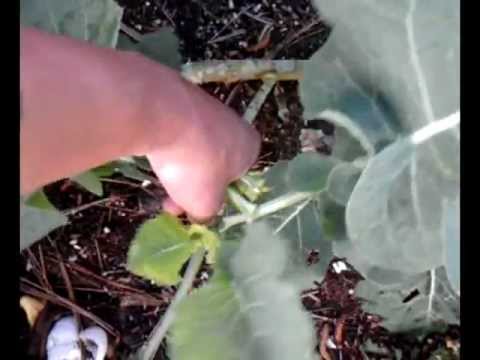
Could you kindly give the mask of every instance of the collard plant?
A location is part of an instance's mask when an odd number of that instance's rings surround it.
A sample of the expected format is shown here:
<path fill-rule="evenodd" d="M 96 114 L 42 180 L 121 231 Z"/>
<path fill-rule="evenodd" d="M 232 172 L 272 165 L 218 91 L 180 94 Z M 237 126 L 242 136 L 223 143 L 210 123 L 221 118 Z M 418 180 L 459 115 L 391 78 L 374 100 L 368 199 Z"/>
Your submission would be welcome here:
<path fill-rule="evenodd" d="M 414 331 L 420 334 L 442 325 L 459 323 L 459 272 L 459 122 L 459 5 L 457 1 L 373 0 L 316 0 L 320 13 L 333 29 L 327 42 L 309 61 L 264 62 L 258 61 L 185 64 L 180 68 L 186 78 L 196 83 L 225 76 L 214 71 L 234 68 L 234 80 L 265 73 L 265 65 L 270 70 L 262 88 L 265 93 L 280 80 L 302 68 L 301 97 L 307 119 L 326 119 L 336 125 L 332 156 L 324 156 L 314 152 L 300 154 L 291 161 L 280 162 L 264 172 L 247 175 L 229 187 L 227 204 L 215 226 L 184 225 L 170 215 L 161 215 L 143 224 L 133 240 L 128 256 L 128 266 L 131 271 L 160 285 L 179 285 L 175 298 L 146 343 L 134 357 L 151 360 L 162 340 L 167 337 L 171 359 L 314 359 L 314 325 L 301 307 L 299 292 L 315 280 L 320 281 L 332 256 L 344 257 L 366 277 L 357 290 L 367 311 L 381 315 L 387 328 L 393 331 Z M 22 2 L 23 22 L 71 35 L 90 34 L 84 40 L 141 52 L 169 66 L 179 67 L 178 47 L 172 33 L 164 31 L 148 36 L 139 36 L 135 44 L 126 37 L 117 38 L 121 13 L 112 1 L 48 1 L 56 20 L 43 21 L 46 3 L 32 0 Z M 42 193 L 26 204 L 51 217 L 50 226 L 44 232 L 65 223 L 66 219 L 48 206 Z M 209 283 L 187 295 L 205 256 L 215 273 Z M 87 29 L 98 28 L 94 31 L 78 32 L 78 7 L 95 13 Z M 92 171 L 72 179 L 98 193 L 98 174 Z M 306 266 L 306 256 L 310 250 L 319 250 L 321 260 L 313 266 Z M 417 290 L 419 295 L 404 303 L 411 290 Z M 244 116 L 251 122 L 252 114 Z"/>

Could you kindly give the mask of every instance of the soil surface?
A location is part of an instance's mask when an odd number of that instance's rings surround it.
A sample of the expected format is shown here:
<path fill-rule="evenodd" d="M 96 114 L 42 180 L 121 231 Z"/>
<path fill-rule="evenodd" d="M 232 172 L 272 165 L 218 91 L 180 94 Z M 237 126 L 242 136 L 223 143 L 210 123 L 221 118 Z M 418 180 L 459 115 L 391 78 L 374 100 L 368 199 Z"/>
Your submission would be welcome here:
<path fill-rule="evenodd" d="M 70 216 L 71 223 L 22 253 L 21 293 L 48 301 L 32 331 L 28 326 L 24 312 L 20 309 L 21 323 L 21 338 L 26 352 L 23 358 L 42 359 L 42 349 L 51 324 L 63 314 L 72 310 L 79 314 L 84 326 L 99 324 L 108 330 L 111 340 L 111 359 L 124 359 L 141 345 L 164 312 L 175 293 L 175 287 L 158 287 L 126 271 L 126 253 L 138 225 L 161 212 L 162 187 L 156 183 L 146 185 L 120 176 L 114 176 L 104 182 L 105 195 L 101 198 L 85 191 L 70 181 L 64 180 L 48 186 L 45 192 L 55 206 L 63 210 L 78 208 L 82 209 Z M 280 58 L 308 59 L 325 42 L 330 31 L 313 9 L 309 0 L 117 0 L 125 9 L 123 23 L 144 34 L 165 26 L 172 27 L 180 39 L 183 60 L 190 61 L 211 59 Z M 459 343 L 459 328 L 453 327 L 443 334 L 432 334 L 421 342 L 405 336 L 391 334 L 380 326 L 380 318 L 363 312 L 354 292 L 355 286 L 363 277 L 351 267 L 338 274 L 331 265 L 325 280 L 302 293 L 302 302 L 314 319 L 322 345 L 318 348 L 319 358 L 330 359 L 374 359 L 394 359 L 396 350 L 401 350 L 403 359 L 428 359 L 435 351 Z M 255 167 L 262 168 L 283 159 L 290 159 L 301 151 L 300 133 L 304 125 L 297 82 L 280 82 L 267 98 L 253 123 L 262 135 L 262 153 Z M 203 88 L 242 115 L 260 85 L 259 80 L 232 84 L 206 84 Z M 212 274 L 206 265 L 198 275 L 196 286 L 200 286 Z M 366 341 L 378 344 L 380 351 L 362 353 Z M 312 253 L 308 261 L 314 262 L 319 254 Z M 168 359 L 164 348 L 158 359 Z M 325 123 L 327 131 L 334 132 Z M 321 151 L 329 153 L 328 146 Z"/>
<path fill-rule="evenodd" d="M 294 59 L 308 59 L 326 40 L 330 30 L 321 20 L 313 8 L 310 0 L 147 0 L 117 0 L 119 4 L 125 6 L 124 23 L 143 33 L 151 32 L 163 26 L 171 26 L 180 38 L 182 53 L 185 61 L 191 61 L 213 59 L 243 59 L 247 58 Z"/>

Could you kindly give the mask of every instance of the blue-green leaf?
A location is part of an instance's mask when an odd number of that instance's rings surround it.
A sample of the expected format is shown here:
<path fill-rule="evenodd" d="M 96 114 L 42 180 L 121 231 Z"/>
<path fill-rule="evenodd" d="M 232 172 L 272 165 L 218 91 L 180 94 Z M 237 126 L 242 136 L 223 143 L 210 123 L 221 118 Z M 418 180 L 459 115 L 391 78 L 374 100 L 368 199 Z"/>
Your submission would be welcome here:
<path fill-rule="evenodd" d="M 181 56 L 179 50 L 179 41 L 176 35 L 169 28 L 164 28 L 148 34 L 141 35 L 139 42 L 134 42 L 127 37 L 126 35 L 120 34 L 117 48 L 123 50 L 136 51 L 162 64 L 178 70 L 181 65 Z"/>
<path fill-rule="evenodd" d="M 346 218 L 348 233 L 351 240 L 361 252 L 368 255 L 371 264 L 393 270 L 414 274 L 427 271 L 445 264 L 446 243 L 442 211 L 444 200 L 455 199 L 459 193 L 459 148 L 452 153 L 449 158 L 444 158 L 443 162 L 452 168 L 441 168 L 435 158 L 430 137 L 425 143 L 415 144 L 416 134 L 391 145 L 371 159 L 357 183 L 347 205 Z M 441 144 L 441 140 L 449 141 L 449 129 L 436 136 L 436 145 Z M 443 124 L 448 118 L 415 132 L 420 135 L 437 124 Z"/>
<path fill-rule="evenodd" d="M 398 133 L 408 133 L 457 111 L 459 107 L 459 47 L 460 43 L 459 28 L 459 2 L 455 0 L 427 1 L 406 0 L 390 1 L 364 0 L 360 1 L 342 0 L 332 2 L 317 0 L 316 4 L 320 13 L 334 28 L 325 45 L 305 64 L 305 76 L 301 83 L 301 94 L 307 117 L 318 117 L 327 112 L 339 115 L 327 118 L 340 126 L 348 128 L 352 134 L 377 152 L 396 139 Z M 441 159 L 452 149 L 445 143 L 437 148 Z M 458 131 L 452 136 L 451 143 L 458 135 Z"/>
<path fill-rule="evenodd" d="M 442 221 L 445 233 L 444 237 L 446 241 L 446 255 L 445 266 L 447 271 L 448 277 L 457 291 L 460 291 L 460 216 L 460 203 L 459 198 L 452 201 L 445 200 L 443 208 L 443 219 Z"/>
<path fill-rule="evenodd" d="M 38 240 L 49 234 L 50 232 L 59 227 L 66 225 L 68 222 L 68 218 L 57 210 L 53 209 L 39 208 L 28 205 L 21 201 L 20 202 L 20 251 L 28 247 Z"/>
<path fill-rule="evenodd" d="M 460 318 L 460 309 L 459 296 L 450 285 L 444 266 L 412 277 L 394 285 L 383 286 L 367 281 L 362 281 L 356 289 L 356 295 L 366 301 L 362 307 L 368 312 L 378 314 L 384 318 L 382 325 L 394 332 L 401 332 L 414 331 L 422 333 L 437 330 L 450 324 L 459 324 Z M 408 297 L 417 289 L 418 294 L 408 301 Z"/>
<path fill-rule="evenodd" d="M 339 163 L 330 173 L 327 182 L 327 190 L 328 194 L 337 204 L 341 205 L 346 206 L 352 192 L 360 176 L 362 170 L 358 167 L 351 163 Z"/>
<path fill-rule="evenodd" d="M 121 19 L 123 12 L 120 6 L 113 0 L 22 0 L 20 3 L 20 14 L 21 24 L 41 29 L 56 34 L 66 35 L 105 47 L 110 47 L 112 48 L 116 46 Z"/>
<path fill-rule="evenodd" d="M 271 189 L 271 193 L 269 197 L 275 196 L 289 192 L 306 192 L 317 193 L 326 189 L 328 177 L 331 171 L 338 162 L 335 158 L 323 155 L 313 152 L 308 152 L 297 155 L 292 161 L 280 161 L 265 173 L 266 186 Z"/>

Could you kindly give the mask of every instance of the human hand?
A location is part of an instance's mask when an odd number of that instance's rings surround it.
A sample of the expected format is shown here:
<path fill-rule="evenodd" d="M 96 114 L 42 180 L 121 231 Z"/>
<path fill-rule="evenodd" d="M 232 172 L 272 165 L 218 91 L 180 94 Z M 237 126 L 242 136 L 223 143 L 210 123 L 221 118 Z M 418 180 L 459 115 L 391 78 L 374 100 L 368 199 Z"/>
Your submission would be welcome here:
<path fill-rule="evenodd" d="M 205 220 L 216 214 L 221 206 L 226 188 L 231 181 L 240 176 L 252 165 L 258 155 L 260 144 L 259 135 L 232 111 L 202 90 L 182 79 L 179 73 L 135 53 L 131 53 L 96 47 L 74 39 L 53 35 L 33 29 L 21 28 L 21 80 L 22 102 L 21 151 L 21 193 L 27 194 L 52 181 L 77 174 L 88 169 L 123 156 L 146 154 L 170 197 L 165 203 L 165 210 L 178 214 L 182 209 L 195 220 Z"/>
<path fill-rule="evenodd" d="M 154 170 L 170 197 L 163 203 L 166 211 L 177 215 L 184 211 L 192 218 L 198 221 L 204 221 L 214 216 L 220 208 L 225 198 L 225 191 L 228 184 L 245 173 L 257 158 L 260 147 L 260 137 L 256 131 L 230 109 L 197 87 L 186 82 L 178 77 L 168 84 L 168 91 L 170 95 L 164 94 L 165 90 L 157 89 L 162 92 L 161 108 L 158 112 L 159 118 L 153 122 L 159 129 L 151 128 L 151 144 L 147 156 Z M 168 143 L 155 143 L 157 132 L 166 132 L 171 137 Z M 170 101 L 166 102 L 164 96 L 170 97 Z"/>

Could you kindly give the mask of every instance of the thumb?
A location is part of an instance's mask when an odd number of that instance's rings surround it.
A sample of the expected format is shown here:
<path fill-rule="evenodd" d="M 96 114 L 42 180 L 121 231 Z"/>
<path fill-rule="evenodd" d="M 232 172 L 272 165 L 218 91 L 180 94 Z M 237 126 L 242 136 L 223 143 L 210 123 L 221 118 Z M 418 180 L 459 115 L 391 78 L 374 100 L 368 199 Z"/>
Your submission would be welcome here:
<path fill-rule="evenodd" d="M 223 179 L 209 175 L 204 176 L 197 174 L 193 179 L 192 176 L 174 177 L 164 176 L 162 170 L 158 170 L 157 174 L 169 197 L 164 203 L 164 209 L 174 215 L 178 215 L 181 212 L 186 212 L 190 218 L 198 222 L 206 222 L 216 215 L 224 203 L 227 185 L 228 185 Z"/>

